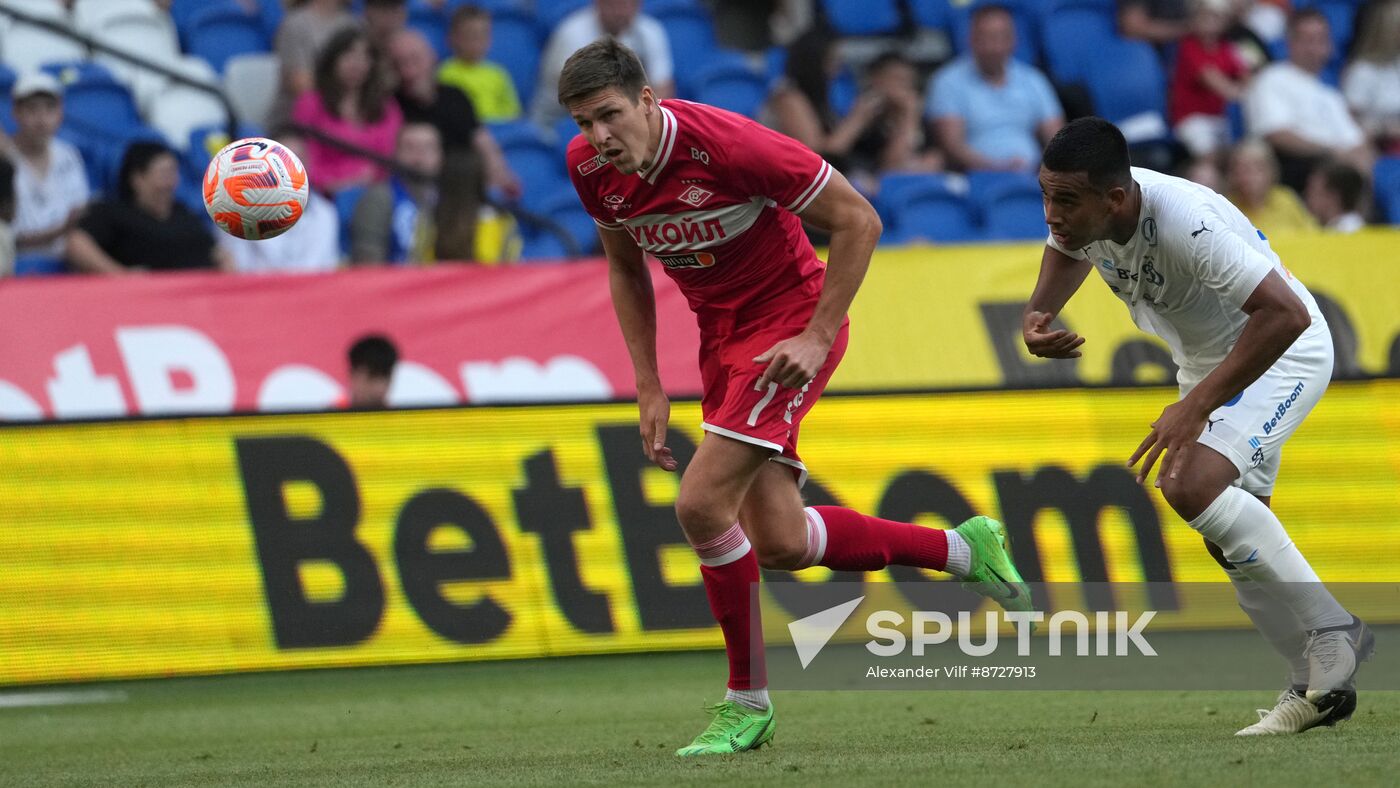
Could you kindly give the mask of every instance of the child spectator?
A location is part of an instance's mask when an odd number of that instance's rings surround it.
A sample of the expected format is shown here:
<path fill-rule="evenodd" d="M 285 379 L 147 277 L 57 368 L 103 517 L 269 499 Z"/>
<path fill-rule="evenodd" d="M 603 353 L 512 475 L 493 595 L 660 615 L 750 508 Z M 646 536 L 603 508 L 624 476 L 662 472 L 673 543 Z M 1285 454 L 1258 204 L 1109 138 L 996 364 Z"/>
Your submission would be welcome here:
<path fill-rule="evenodd" d="M 1358 37 L 1353 60 L 1344 73 L 1342 87 L 1346 101 L 1364 129 L 1384 154 L 1400 156 L 1400 0 L 1386 0 L 1364 8 L 1356 26 Z"/>
<path fill-rule="evenodd" d="M 352 224 L 352 261 L 357 264 L 386 264 L 397 265 L 436 261 L 437 211 L 439 196 L 437 183 L 441 179 L 444 155 L 441 138 L 437 128 L 429 122 L 407 123 L 399 131 L 395 161 L 405 172 L 392 175 L 387 182 L 376 185 L 367 190 L 357 203 Z"/>
<path fill-rule="evenodd" d="M 442 84 L 458 88 L 471 99 L 479 119 L 486 123 L 517 120 L 521 115 L 522 110 L 516 90 L 508 73 L 498 64 L 486 60 L 486 55 L 491 45 L 491 19 L 489 13 L 480 7 L 468 5 L 457 8 L 452 17 L 449 30 L 449 40 L 453 55 L 440 66 L 437 76 Z"/>
<path fill-rule="evenodd" d="M 1362 229 L 1366 223 L 1359 210 L 1365 187 L 1365 179 L 1359 171 L 1347 164 L 1335 161 L 1329 161 L 1318 167 L 1310 174 L 1305 194 L 1307 208 L 1326 230 L 1341 233 L 1353 233 Z"/>
<path fill-rule="evenodd" d="M 402 123 L 402 115 L 385 79 L 386 67 L 381 65 L 379 54 L 371 48 L 367 34 L 357 29 L 347 29 L 336 34 L 318 57 L 315 76 L 316 90 L 301 95 L 293 108 L 292 119 L 302 126 L 319 129 L 334 137 L 387 158 L 392 155 L 397 132 Z M 349 186 L 363 185 L 382 180 L 385 176 L 384 168 L 364 158 L 342 150 L 319 139 L 312 139 L 308 145 L 306 164 L 314 185 L 331 195 Z"/>
<path fill-rule="evenodd" d="M 1176 62 L 1169 90 L 1169 112 L 1176 136 L 1196 159 L 1213 154 L 1229 143 L 1229 124 L 1225 115 L 1226 103 L 1239 100 L 1243 93 L 1248 72 L 1232 46 L 1221 38 L 1229 23 L 1229 0 L 1193 0 L 1189 32 L 1179 43 Z"/>

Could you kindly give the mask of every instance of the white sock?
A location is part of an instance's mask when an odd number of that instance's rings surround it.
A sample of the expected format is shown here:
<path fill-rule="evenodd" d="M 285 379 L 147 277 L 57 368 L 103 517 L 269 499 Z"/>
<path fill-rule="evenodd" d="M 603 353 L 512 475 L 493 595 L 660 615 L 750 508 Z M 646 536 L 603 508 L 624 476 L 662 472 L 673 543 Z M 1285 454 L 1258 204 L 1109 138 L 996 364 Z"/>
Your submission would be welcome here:
<path fill-rule="evenodd" d="M 1257 629 L 1277 652 L 1288 662 L 1290 670 L 1289 677 L 1290 686 L 1306 688 L 1309 680 L 1309 663 L 1303 652 L 1307 635 L 1295 616 L 1279 601 L 1270 596 L 1260 584 L 1250 580 L 1239 568 L 1225 570 L 1235 589 L 1240 607 L 1249 617 Z"/>
<path fill-rule="evenodd" d="M 762 711 L 768 709 L 770 705 L 770 701 L 767 689 L 763 688 L 743 690 L 728 689 L 724 700 L 737 702 L 755 710 Z"/>
<path fill-rule="evenodd" d="M 1315 572 L 1290 539 L 1281 523 L 1269 508 L 1249 493 L 1233 486 L 1228 488 L 1189 525 L 1209 541 L 1221 548 L 1224 559 L 1234 565 L 1246 577 L 1262 585 L 1264 592 L 1290 610 L 1305 630 L 1350 625 L 1352 618 L 1323 585 Z"/>
<path fill-rule="evenodd" d="M 944 530 L 947 540 L 947 554 L 946 571 L 957 577 L 964 577 L 971 571 L 971 560 L 970 547 L 962 537 L 955 531 L 951 529 Z"/>

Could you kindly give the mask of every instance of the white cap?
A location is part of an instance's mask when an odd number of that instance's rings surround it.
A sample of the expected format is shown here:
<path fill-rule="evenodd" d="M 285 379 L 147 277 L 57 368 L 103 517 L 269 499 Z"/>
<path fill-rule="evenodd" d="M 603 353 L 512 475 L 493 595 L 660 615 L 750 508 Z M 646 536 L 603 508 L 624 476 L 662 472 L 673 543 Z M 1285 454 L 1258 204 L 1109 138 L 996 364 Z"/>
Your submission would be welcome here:
<path fill-rule="evenodd" d="M 42 71 L 30 71 L 23 74 L 17 79 L 12 90 L 12 100 L 18 101 L 36 94 L 47 94 L 56 97 L 61 97 L 63 93 L 62 85 L 52 74 Z"/>

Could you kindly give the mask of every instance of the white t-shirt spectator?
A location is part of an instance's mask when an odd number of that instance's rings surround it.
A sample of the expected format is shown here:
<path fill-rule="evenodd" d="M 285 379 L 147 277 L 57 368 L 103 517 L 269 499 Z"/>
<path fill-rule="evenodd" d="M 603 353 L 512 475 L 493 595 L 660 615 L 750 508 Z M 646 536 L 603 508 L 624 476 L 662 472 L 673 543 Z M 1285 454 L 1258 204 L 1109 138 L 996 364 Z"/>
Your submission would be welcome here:
<path fill-rule="evenodd" d="M 335 207 L 330 201 L 313 191 L 301 219 L 287 232 L 271 239 L 252 241 L 238 239 L 223 233 L 219 233 L 220 244 L 230 252 L 239 273 L 262 273 L 285 272 L 310 273 L 336 270 L 341 257 L 339 244 L 340 228 L 339 216 Z"/>
<path fill-rule="evenodd" d="M 1351 115 L 1341 92 L 1290 62 L 1279 62 L 1264 68 L 1254 80 L 1245 96 L 1244 106 L 1247 129 L 1251 135 L 1263 136 L 1280 131 L 1290 131 L 1310 142 L 1335 150 L 1348 150 L 1365 142 L 1364 134 Z"/>
<path fill-rule="evenodd" d="M 50 142 L 50 161 L 47 173 L 41 175 L 34 170 L 23 156 L 15 155 L 15 176 L 16 216 L 12 228 L 18 237 L 48 230 L 63 224 L 72 211 L 87 204 L 91 195 L 86 173 L 81 157 L 75 147 L 63 140 L 55 139 Z M 41 257 L 62 258 L 65 254 L 65 242 L 62 236 L 44 246 L 20 250 L 20 257 Z"/>
<path fill-rule="evenodd" d="M 1400 58 L 1387 63 L 1356 61 L 1347 68 L 1342 80 L 1342 91 L 1349 106 L 1355 111 L 1363 126 L 1374 131 L 1382 129 L 1386 124 L 1400 122 Z"/>
<path fill-rule="evenodd" d="M 539 64 L 539 85 L 533 100 L 532 119 L 545 126 L 551 126 L 565 114 L 557 99 L 559 73 L 570 55 L 583 47 L 606 36 L 594 7 L 590 5 L 572 13 L 563 19 L 550 37 Z M 654 17 L 638 13 L 630 27 L 616 37 L 619 42 L 635 51 L 646 72 L 649 84 L 657 85 L 673 80 L 673 63 L 669 39 L 663 26 Z"/>

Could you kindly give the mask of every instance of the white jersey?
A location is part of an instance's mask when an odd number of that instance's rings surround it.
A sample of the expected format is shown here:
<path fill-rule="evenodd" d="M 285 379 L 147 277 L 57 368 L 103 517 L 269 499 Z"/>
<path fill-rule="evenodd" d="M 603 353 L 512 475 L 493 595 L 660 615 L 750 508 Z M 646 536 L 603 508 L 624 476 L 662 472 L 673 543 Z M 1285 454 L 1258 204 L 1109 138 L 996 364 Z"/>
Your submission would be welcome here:
<path fill-rule="evenodd" d="M 1166 341 L 1179 368 L 1178 382 L 1185 393 L 1219 365 L 1231 350 L 1249 319 L 1242 306 L 1270 270 L 1277 271 L 1305 304 L 1314 321 L 1298 343 L 1329 331 L 1311 293 L 1284 268 L 1265 238 L 1235 206 L 1218 193 L 1191 181 L 1136 167 L 1130 170 L 1143 195 L 1138 230 L 1125 245 L 1104 239 L 1075 250 L 1064 249 L 1050 236 L 1047 245 L 1073 258 L 1090 261 L 1108 285 L 1128 307 L 1136 326 Z"/>

